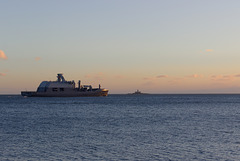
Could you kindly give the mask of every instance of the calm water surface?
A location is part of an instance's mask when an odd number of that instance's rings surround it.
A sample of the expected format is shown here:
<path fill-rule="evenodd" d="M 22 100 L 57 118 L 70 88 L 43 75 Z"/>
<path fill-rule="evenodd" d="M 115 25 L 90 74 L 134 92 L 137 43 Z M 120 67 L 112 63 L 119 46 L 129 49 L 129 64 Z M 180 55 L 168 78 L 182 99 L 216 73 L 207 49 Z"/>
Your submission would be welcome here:
<path fill-rule="evenodd" d="M 0 160 L 167 160 L 240 160 L 240 95 L 142 95 L 138 96 L 128 95 L 111 95 L 107 97 L 89 98 L 26 98 L 19 96 L 0 96 Z"/>

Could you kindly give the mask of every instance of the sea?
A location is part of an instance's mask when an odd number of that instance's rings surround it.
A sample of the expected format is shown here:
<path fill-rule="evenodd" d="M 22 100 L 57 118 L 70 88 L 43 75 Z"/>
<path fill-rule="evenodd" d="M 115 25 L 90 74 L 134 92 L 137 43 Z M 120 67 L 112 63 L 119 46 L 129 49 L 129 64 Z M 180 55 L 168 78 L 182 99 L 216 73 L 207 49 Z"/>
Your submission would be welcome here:
<path fill-rule="evenodd" d="M 112 95 L 105 97 L 51 98 L 34 98 L 22 97 L 18 95 L 0 95 L 0 161 L 25 160 L 85 160 L 118 161 L 116 160 L 145 161 L 151 160 L 174 161 L 189 161 L 194 160 L 201 161 L 216 160 L 231 161 L 240 160 L 240 95 L 236 94 L 193 94 L 189 95 L 185 94 L 137 95 Z"/>

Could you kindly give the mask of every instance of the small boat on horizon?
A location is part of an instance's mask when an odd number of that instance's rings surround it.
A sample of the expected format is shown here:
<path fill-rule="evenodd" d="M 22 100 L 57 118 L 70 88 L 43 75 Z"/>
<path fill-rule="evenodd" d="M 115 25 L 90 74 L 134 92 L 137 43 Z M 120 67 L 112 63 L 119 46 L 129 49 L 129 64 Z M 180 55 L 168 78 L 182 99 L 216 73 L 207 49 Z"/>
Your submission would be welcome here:
<path fill-rule="evenodd" d="M 137 89 L 134 93 L 127 93 L 132 95 L 136 95 L 149 94 L 147 93 L 142 93 L 141 91 Z"/>

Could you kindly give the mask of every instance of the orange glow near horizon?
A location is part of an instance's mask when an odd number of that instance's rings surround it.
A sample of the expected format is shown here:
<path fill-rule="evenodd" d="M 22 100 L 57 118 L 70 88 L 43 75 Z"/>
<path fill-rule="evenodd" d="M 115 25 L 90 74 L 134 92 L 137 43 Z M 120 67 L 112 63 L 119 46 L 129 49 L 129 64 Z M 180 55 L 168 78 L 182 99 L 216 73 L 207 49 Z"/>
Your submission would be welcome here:
<path fill-rule="evenodd" d="M 100 1 L 71 1 L 59 1 L 53 0 L 52 4 L 45 1 L 29 1 L 17 2 L 4 1 L 1 5 L 0 15 L 1 19 L 0 42 L 0 94 L 19 94 L 21 90 L 36 90 L 41 81 L 55 81 L 57 73 L 63 73 L 66 80 L 81 80 L 83 84 L 90 84 L 97 88 L 100 83 L 103 88 L 109 89 L 109 93 L 131 93 L 138 89 L 145 93 L 240 93 L 240 53 L 239 43 L 240 39 L 240 24 L 237 20 L 240 13 L 238 2 L 218 1 L 203 1 L 185 1 L 181 2 L 173 1 L 154 1 L 150 3 L 146 1 L 109 1 L 108 3 Z M 58 8 L 53 4 L 57 1 Z M 15 4 L 20 7 L 11 7 Z"/>
<path fill-rule="evenodd" d="M 200 74 L 199 75 L 195 74 L 187 76 L 172 76 L 170 75 L 158 78 L 157 76 L 153 76 L 148 78 L 140 76 L 126 75 L 113 75 L 109 73 L 97 73 L 84 76 L 81 78 L 72 75 L 75 79 L 71 79 L 71 75 L 67 74 L 64 75 L 66 80 L 71 80 L 75 80 L 75 82 L 80 79 L 83 84 L 90 84 L 97 88 L 100 83 L 103 88 L 109 89 L 109 94 L 122 94 L 129 93 L 133 92 L 138 89 L 146 93 L 153 93 L 157 94 L 166 93 L 234 93 L 238 92 L 240 88 L 239 84 L 240 78 L 238 74 L 226 75 L 214 75 L 204 76 Z M 42 75 L 31 77 L 29 75 L 29 79 L 23 78 L 18 78 L 11 74 L 7 75 L 3 73 L 0 74 L 1 83 L 5 84 L 5 86 L 0 92 L 0 94 L 19 94 L 20 92 L 25 90 L 32 91 L 36 90 L 41 81 L 47 80 L 48 81 L 55 81 L 56 79 L 54 75 L 49 78 L 44 78 L 40 76 Z"/>

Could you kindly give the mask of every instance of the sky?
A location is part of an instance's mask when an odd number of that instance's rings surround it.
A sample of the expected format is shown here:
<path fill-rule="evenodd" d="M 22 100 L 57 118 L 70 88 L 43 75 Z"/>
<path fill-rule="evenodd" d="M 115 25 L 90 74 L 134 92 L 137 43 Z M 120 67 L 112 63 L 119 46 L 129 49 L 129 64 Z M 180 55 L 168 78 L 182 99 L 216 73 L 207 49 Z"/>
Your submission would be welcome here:
<path fill-rule="evenodd" d="M 103 88 L 107 88 L 111 94 L 133 92 L 138 89 L 146 93 L 240 93 L 240 23 L 239 19 L 240 13 L 240 0 L 234 0 L 104 0 L 93 0 L 89 1 L 81 0 L 0 0 L 0 94 L 18 94 L 25 90 L 36 90 L 42 80 L 56 80 L 57 73 L 63 73 L 66 80 L 81 80 L 83 84 L 91 84 L 97 88 L 99 83 Z"/>

